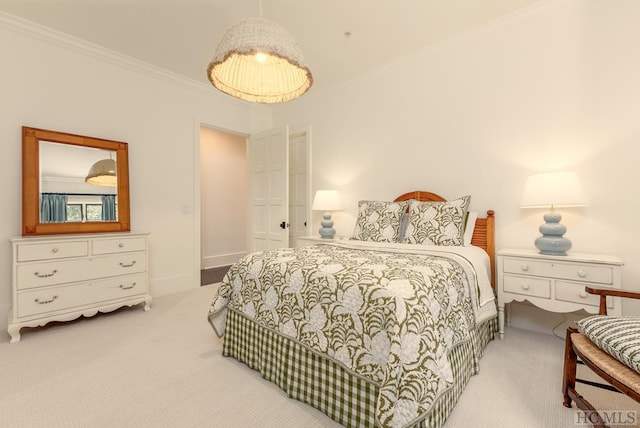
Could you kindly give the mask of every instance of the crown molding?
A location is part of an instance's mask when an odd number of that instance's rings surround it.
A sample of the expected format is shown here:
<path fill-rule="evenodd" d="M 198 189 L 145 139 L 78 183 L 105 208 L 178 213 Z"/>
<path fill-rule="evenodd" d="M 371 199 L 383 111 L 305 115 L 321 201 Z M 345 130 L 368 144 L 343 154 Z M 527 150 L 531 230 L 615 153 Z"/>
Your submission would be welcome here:
<path fill-rule="evenodd" d="M 79 38 L 50 28 L 34 22 L 0 11 L 0 27 L 27 35 L 80 53 L 85 55 L 94 57 L 109 63 L 116 65 L 185 87 L 218 95 L 217 91 L 211 86 L 180 75 L 162 68 Z M 228 102 L 239 102 L 247 106 L 245 102 L 229 97 Z"/>

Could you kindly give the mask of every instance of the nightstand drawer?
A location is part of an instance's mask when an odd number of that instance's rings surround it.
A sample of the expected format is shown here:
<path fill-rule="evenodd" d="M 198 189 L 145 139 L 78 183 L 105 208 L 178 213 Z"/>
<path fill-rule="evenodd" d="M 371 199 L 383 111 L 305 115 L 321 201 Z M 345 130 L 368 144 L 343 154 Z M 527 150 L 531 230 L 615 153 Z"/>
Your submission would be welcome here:
<path fill-rule="evenodd" d="M 503 288 L 505 292 L 515 293 L 530 296 L 545 298 L 551 298 L 551 281 L 545 279 L 528 277 L 524 276 L 504 275 L 503 284 Z"/>
<path fill-rule="evenodd" d="M 582 283 L 575 283 L 571 282 L 557 281 L 555 285 L 556 299 L 558 300 L 598 307 L 599 305 L 599 296 L 590 294 L 585 291 L 586 284 Z M 607 308 L 613 308 L 613 302 L 611 298 L 607 298 Z"/>
<path fill-rule="evenodd" d="M 613 284 L 613 268 L 606 266 L 599 266 L 582 264 L 540 261 L 517 259 L 504 259 L 504 272 L 525 275 L 541 276 L 553 278 L 573 280 L 603 284 Z"/>

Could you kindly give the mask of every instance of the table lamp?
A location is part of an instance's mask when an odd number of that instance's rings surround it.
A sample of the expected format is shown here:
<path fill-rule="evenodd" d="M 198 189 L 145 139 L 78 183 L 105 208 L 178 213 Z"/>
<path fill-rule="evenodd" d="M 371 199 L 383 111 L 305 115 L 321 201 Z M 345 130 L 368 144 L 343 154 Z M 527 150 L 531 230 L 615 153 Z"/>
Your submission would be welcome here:
<path fill-rule="evenodd" d="M 566 227 L 560 223 L 561 214 L 554 210 L 558 207 L 577 207 L 587 205 L 585 196 L 576 173 L 571 172 L 549 172 L 531 175 L 527 180 L 524 189 L 521 206 L 523 208 L 550 208 L 550 211 L 544 214 L 545 223 L 540 226 L 539 231 L 543 234 L 535 240 L 535 245 L 541 254 L 554 255 L 567 255 L 567 251 L 572 247 L 571 241 L 563 236 L 566 232 Z"/>
<path fill-rule="evenodd" d="M 325 239 L 332 239 L 335 234 L 335 228 L 334 230 L 330 211 L 342 210 L 342 204 L 339 192 L 335 190 L 318 190 L 315 195 L 311 210 L 324 211 L 323 217 L 322 226 L 319 230 L 320 236 Z"/>

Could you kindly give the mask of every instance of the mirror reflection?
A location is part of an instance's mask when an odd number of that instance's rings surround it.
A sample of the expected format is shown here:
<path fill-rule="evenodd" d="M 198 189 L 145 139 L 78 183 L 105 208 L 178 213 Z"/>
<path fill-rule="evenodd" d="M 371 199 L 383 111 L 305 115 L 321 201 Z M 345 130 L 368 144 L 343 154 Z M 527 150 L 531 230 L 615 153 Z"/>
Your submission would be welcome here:
<path fill-rule="evenodd" d="M 23 126 L 22 133 L 22 236 L 82 233 L 130 232 L 129 174 L 128 165 L 128 143 Z"/>
<path fill-rule="evenodd" d="M 90 222 L 118 222 L 116 151 L 97 148 L 72 145 L 40 140 L 39 145 L 39 169 L 40 209 L 39 218 L 41 223 Z"/>

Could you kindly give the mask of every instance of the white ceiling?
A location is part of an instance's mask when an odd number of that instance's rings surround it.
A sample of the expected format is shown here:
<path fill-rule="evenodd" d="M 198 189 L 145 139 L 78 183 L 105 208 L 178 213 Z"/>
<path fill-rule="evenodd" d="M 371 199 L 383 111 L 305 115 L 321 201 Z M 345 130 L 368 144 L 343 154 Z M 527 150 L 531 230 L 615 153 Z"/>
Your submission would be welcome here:
<path fill-rule="evenodd" d="M 541 0 L 262 0 L 263 17 L 280 24 L 293 34 L 302 48 L 307 63 L 312 71 L 316 88 L 348 79 L 397 58 L 521 9 Z M 246 18 L 260 16 L 260 0 L 0 0 L 0 10 L 97 44 L 207 84 L 206 69 L 223 34 L 231 25 Z"/>
<path fill-rule="evenodd" d="M 40 174 L 42 177 L 55 178 L 71 177 L 80 179 L 83 181 L 93 164 L 99 160 L 112 158 L 115 159 L 115 152 L 107 150 L 51 142 L 45 141 L 41 141 L 39 148 L 39 161 Z"/>

